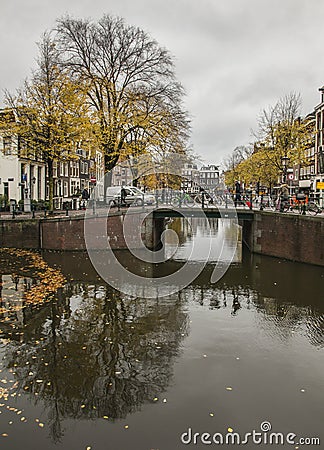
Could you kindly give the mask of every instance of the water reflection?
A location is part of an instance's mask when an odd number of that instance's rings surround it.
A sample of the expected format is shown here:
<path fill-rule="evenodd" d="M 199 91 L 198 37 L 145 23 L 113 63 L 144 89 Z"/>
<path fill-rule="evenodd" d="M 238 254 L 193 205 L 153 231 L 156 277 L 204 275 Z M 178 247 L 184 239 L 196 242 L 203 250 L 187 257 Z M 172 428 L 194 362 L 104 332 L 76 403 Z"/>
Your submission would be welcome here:
<path fill-rule="evenodd" d="M 213 265 L 207 265 L 203 273 L 186 288 L 179 293 L 163 299 L 145 299 L 128 297 L 113 290 L 100 280 L 85 253 L 69 253 L 47 252 L 42 255 L 49 266 L 59 267 L 68 281 L 51 302 L 32 309 L 22 308 L 18 314 L 9 316 L 3 312 L 0 318 L 0 345 L 2 378 L 7 381 L 0 390 L 0 399 L 6 406 L 23 409 L 26 416 L 33 415 L 39 406 L 47 412 L 43 419 L 49 430 L 52 442 L 63 441 L 67 432 L 66 425 L 68 419 L 85 422 L 94 419 L 104 418 L 111 424 L 131 415 L 164 396 L 174 381 L 175 366 L 183 363 L 189 372 L 195 374 L 197 362 L 196 356 L 189 364 L 181 356 L 192 329 L 191 320 L 203 323 L 196 329 L 195 340 L 189 345 L 192 352 L 198 351 L 201 339 L 211 343 L 216 356 L 209 367 L 210 373 L 220 362 L 222 353 L 227 356 L 233 346 L 238 354 L 245 354 L 247 368 L 252 365 L 256 373 L 254 381 L 266 386 L 274 374 L 268 376 L 257 365 L 254 353 L 259 351 L 258 345 L 261 334 L 269 353 L 269 367 L 276 371 L 279 357 L 292 358 L 295 364 L 313 349 L 323 348 L 323 303 L 320 295 L 324 290 L 324 277 L 320 268 L 242 253 L 242 261 L 233 265 L 217 285 L 210 282 Z M 7 263 L 0 264 L 2 305 L 6 307 L 11 300 L 23 301 L 24 295 L 37 280 L 19 271 L 18 264 L 10 274 Z M 208 378 L 208 372 L 199 372 L 192 385 L 187 386 L 186 395 L 206 382 L 207 398 L 214 388 Z M 150 266 L 152 271 L 172 271 L 181 265 L 181 261 L 174 260 L 162 265 L 136 267 L 142 274 Z M 125 252 L 119 252 L 119 258 L 130 267 L 134 266 L 133 257 Z M 185 376 L 177 386 L 180 392 L 174 394 L 174 401 L 184 402 L 186 398 L 181 397 L 181 384 L 187 382 Z M 319 369 L 319 362 L 315 358 L 308 361 L 309 374 Z M 224 368 L 224 380 L 233 376 L 233 366 Z M 176 413 L 185 418 L 189 413 L 185 404 Z M 243 384 L 253 376 L 252 370 L 239 379 Z M 6 425 L 8 411 L 4 410 L 0 420 Z M 202 402 L 191 407 L 200 413 L 203 406 Z M 174 417 L 170 417 L 169 427 L 177 429 Z M 294 353 L 289 351 L 288 343 L 295 343 Z M 288 387 L 291 380 L 282 378 L 281 383 Z M 286 353 L 281 353 L 281 344 L 288 349 Z M 138 430 L 138 436 L 146 430 L 144 426 Z M 249 337 L 243 333 L 249 329 Z"/>
<path fill-rule="evenodd" d="M 18 383 L 15 392 L 28 394 L 35 403 L 43 400 L 48 410 L 48 421 L 54 441 L 60 440 L 63 434 L 61 423 L 64 418 L 72 417 L 76 419 L 107 417 L 112 420 L 124 417 L 140 408 L 142 403 L 151 401 L 166 389 L 170 381 L 174 359 L 178 355 L 181 341 L 188 333 L 188 314 L 183 311 L 180 297 L 171 301 L 145 300 L 145 301 L 123 298 L 105 286 L 81 284 L 69 284 L 59 294 L 57 300 L 47 307 L 41 318 L 27 322 L 23 328 L 16 328 L 16 332 L 21 338 L 19 345 L 13 339 L 5 348 L 6 368 L 14 370 Z"/>
<path fill-rule="evenodd" d="M 170 236 L 166 238 L 166 248 L 165 252 L 167 257 L 179 261 L 202 261 L 215 262 L 219 261 L 228 262 L 240 262 L 242 258 L 242 248 L 241 227 L 232 221 L 227 219 L 211 219 L 195 218 L 187 219 L 175 218 L 168 224 L 168 228 L 176 232 L 178 238 L 178 242 Z"/>

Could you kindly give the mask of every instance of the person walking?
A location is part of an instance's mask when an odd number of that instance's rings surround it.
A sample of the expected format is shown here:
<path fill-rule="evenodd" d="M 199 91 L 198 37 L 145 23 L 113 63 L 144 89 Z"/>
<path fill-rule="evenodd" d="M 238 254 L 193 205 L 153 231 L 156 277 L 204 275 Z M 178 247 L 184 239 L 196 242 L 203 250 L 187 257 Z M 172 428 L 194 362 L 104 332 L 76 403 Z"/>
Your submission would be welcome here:
<path fill-rule="evenodd" d="M 285 183 L 281 185 L 278 191 L 278 201 L 280 206 L 279 207 L 280 212 L 283 212 L 284 210 L 285 203 L 289 201 L 289 188 L 287 184 Z"/>
<path fill-rule="evenodd" d="M 235 184 L 234 195 L 235 193 L 234 200 L 234 204 L 236 208 L 241 201 L 241 186 L 238 180 L 237 182 L 236 180 Z"/>
<path fill-rule="evenodd" d="M 88 188 L 84 188 L 81 194 L 82 206 L 81 204 L 82 209 L 86 209 L 86 205 L 89 198 L 89 193 L 87 189 Z"/>
<path fill-rule="evenodd" d="M 127 193 L 125 187 L 123 186 L 121 190 L 121 206 L 126 206 L 126 197 Z"/>

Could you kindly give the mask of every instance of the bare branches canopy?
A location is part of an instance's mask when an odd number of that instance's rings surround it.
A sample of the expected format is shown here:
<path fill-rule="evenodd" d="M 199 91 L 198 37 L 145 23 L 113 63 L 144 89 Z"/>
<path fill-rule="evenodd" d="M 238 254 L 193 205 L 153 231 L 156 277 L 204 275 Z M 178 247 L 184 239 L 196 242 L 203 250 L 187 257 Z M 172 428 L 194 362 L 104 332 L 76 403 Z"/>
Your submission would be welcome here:
<path fill-rule="evenodd" d="M 72 77 L 88 85 L 88 101 L 92 111 L 92 117 L 96 125 L 95 131 L 98 142 L 105 155 L 105 167 L 108 171 L 113 167 L 121 154 L 138 154 L 154 148 L 160 151 L 185 151 L 189 128 L 187 113 L 182 109 L 183 88 L 176 80 L 172 58 L 167 50 L 161 47 L 141 29 L 126 24 L 123 19 L 106 15 L 97 23 L 87 20 L 64 17 L 58 21 L 57 38 L 63 57 L 65 66 L 69 69 Z"/>

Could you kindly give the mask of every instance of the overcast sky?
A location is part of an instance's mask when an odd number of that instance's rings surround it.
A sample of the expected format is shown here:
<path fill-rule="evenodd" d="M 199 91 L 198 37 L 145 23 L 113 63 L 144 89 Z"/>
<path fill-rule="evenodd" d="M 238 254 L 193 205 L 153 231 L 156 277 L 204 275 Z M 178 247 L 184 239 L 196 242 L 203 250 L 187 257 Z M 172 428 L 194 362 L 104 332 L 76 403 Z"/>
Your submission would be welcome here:
<path fill-rule="evenodd" d="M 1 0 L 0 15 L 0 105 L 3 106 L 3 89 L 14 91 L 31 72 L 37 53 L 36 43 L 44 31 L 55 26 L 56 19 L 67 13 L 79 18 L 86 17 L 98 19 L 107 13 L 124 17 L 128 23 L 142 28 L 171 52 L 175 60 L 177 76 L 187 92 L 186 106 L 192 118 L 192 133 L 191 142 L 196 153 L 200 154 L 205 163 L 220 163 L 237 145 L 246 145 L 253 140 L 251 130 L 257 128 L 257 117 L 262 109 L 274 104 L 280 97 L 293 91 L 300 93 L 303 101 L 301 114 L 306 115 L 320 102 L 318 88 L 324 84 L 324 0 L 66 0 Z"/>

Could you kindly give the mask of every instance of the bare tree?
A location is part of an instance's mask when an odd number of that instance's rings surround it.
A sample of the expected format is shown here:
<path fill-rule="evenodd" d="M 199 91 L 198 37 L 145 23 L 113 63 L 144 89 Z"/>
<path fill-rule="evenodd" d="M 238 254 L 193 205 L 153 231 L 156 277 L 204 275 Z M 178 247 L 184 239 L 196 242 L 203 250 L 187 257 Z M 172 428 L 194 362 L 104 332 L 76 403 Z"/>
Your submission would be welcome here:
<path fill-rule="evenodd" d="M 187 114 L 182 108 L 183 88 L 176 80 L 172 58 L 167 50 L 159 46 L 157 42 L 140 29 L 126 24 L 123 19 L 105 15 L 97 24 L 89 20 L 75 19 L 68 16 L 58 20 L 57 37 L 66 65 L 79 81 L 88 85 L 88 97 L 96 124 L 96 134 L 105 159 L 105 171 L 111 170 L 117 162 L 120 155 L 127 154 L 137 155 L 150 149 L 165 148 L 174 151 L 184 152 L 189 129 L 189 122 Z"/>

